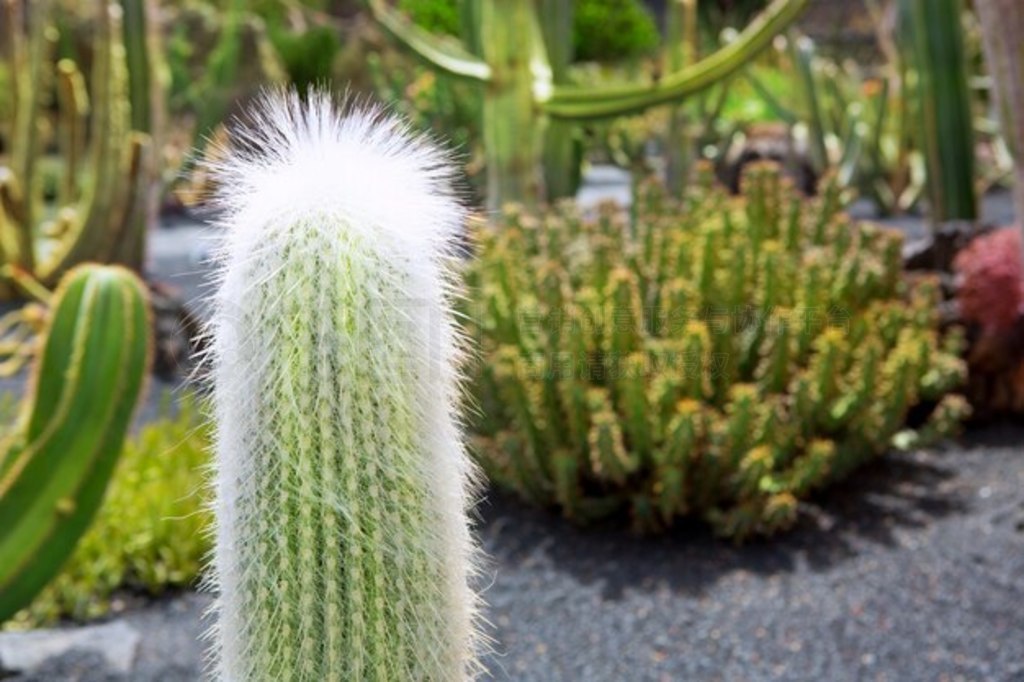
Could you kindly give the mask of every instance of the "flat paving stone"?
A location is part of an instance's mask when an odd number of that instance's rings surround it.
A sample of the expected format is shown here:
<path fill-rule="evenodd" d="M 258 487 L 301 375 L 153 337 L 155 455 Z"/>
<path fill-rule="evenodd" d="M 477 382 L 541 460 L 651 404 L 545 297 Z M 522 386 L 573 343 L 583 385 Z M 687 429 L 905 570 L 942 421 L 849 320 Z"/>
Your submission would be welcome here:
<path fill-rule="evenodd" d="M 36 675 L 44 673 L 54 660 L 70 657 L 80 659 L 84 657 L 93 662 L 91 667 L 101 666 L 113 674 L 127 674 L 134 668 L 136 653 L 141 638 L 138 630 L 124 621 L 111 622 L 74 628 L 43 629 L 34 631 L 0 633 L 0 671 Z"/>

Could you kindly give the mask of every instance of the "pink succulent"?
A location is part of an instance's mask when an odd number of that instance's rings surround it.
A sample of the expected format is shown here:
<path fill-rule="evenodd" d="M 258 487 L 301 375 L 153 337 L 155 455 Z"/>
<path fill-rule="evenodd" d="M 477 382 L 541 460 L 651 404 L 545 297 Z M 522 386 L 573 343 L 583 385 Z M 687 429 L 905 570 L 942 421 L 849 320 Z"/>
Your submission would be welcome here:
<path fill-rule="evenodd" d="M 1022 261 L 1021 234 L 1018 228 L 1003 228 L 975 239 L 955 257 L 954 266 L 958 281 L 957 299 L 961 314 L 965 321 L 977 323 L 987 332 L 998 332 L 1006 330 L 1013 326 L 1024 311 L 1024 265 Z"/>

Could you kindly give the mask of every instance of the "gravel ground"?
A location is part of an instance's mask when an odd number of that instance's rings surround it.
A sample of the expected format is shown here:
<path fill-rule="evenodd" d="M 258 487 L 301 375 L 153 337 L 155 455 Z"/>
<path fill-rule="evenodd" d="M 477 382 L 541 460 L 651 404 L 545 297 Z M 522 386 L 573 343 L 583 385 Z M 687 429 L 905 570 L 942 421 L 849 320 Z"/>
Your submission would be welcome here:
<path fill-rule="evenodd" d="M 794 531 L 774 540 L 737 547 L 714 539 L 701 525 L 682 527 L 663 537 L 638 538 L 614 526 L 583 531 L 495 492 L 482 504 L 479 533 L 491 561 L 484 591 L 495 650 L 486 660 L 494 680 L 587 682 L 694 680 L 1024 680 L 1024 427 L 1001 426 L 973 432 L 963 446 L 883 458 L 827 493 Z M 128 677 L 109 674 L 98 657 L 80 651 L 53 660 L 41 671 L 11 680 L 170 681 L 198 679 L 201 671 L 200 616 L 209 599 L 188 593 L 122 616 L 142 634 L 134 671 Z"/>
<path fill-rule="evenodd" d="M 641 539 L 616 530 L 580 531 L 498 496 L 485 511 L 484 544 L 495 559 L 494 583 L 486 593 L 500 653 L 490 661 L 496 679 L 505 680 L 1024 680 L 1024 429 L 1004 427 L 973 433 L 967 447 L 891 456 L 865 469 L 818 501 L 820 510 L 785 537 L 739 548 L 715 540 L 701 527 L 682 528 L 666 537 Z"/>

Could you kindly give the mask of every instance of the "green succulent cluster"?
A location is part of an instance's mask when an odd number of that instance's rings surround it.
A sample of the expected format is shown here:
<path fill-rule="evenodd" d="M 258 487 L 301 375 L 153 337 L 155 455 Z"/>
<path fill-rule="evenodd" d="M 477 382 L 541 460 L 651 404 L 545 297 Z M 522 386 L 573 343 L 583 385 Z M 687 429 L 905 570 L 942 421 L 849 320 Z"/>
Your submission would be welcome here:
<path fill-rule="evenodd" d="M 110 611 L 115 594 L 135 592 L 156 595 L 169 589 L 194 585 L 210 546 L 208 531 L 210 520 L 203 496 L 204 472 L 209 463 L 209 429 L 194 398 L 185 394 L 172 413 L 170 401 L 165 402 L 161 418 L 144 426 L 136 436 L 126 442 L 106 496 L 93 522 L 56 578 L 10 622 L 14 628 L 49 624 L 64 618 L 82 620 L 98 617 Z"/>
<path fill-rule="evenodd" d="M 832 182 L 816 200 L 803 200 L 773 166 L 757 166 L 747 172 L 741 197 L 733 198 L 713 186 L 708 168 L 682 204 L 672 201 L 656 183 L 641 186 L 629 216 L 610 205 L 587 217 L 570 203 L 538 216 L 510 208 L 496 225 L 480 229 L 478 257 L 469 269 L 473 296 L 469 330 L 479 340 L 480 358 L 472 370 L 478 414 L 474 424 L 476 453 L 493 480 L 538 504 L 558 507 L 570 520 L 585 522 L 627 509 L 640 530 L 659 529 L 688 513 L 707 519 L 721 534 L 737 538 L 783 529 L 795 521 L 799 500 L 894 445 L 909 447 L 951 432 L 968 408 L 962 397 L 950 393 L 965 377 L 957 352 L 958 337 L 941 335 L 936 320 L 937 283 L 902 278 L 900 235 L 854 222 L 838 212 L 838 187 Z M 916 406 L 931 413 L 917 429 L 905 427 L 909 411 Z"/>

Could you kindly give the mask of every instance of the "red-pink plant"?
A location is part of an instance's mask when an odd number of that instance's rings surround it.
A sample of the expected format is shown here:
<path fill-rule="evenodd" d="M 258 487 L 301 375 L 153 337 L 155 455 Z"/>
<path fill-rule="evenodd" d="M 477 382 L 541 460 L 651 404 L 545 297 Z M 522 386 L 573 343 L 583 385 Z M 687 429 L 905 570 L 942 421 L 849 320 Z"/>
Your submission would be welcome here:
<path fill-rule="evenodd" d="M 975 239 L 955 257 L 954 266 L 958 279 L 957 299 L 962 317 L 965 321 L 977 323 L 987 332 L 1000 332 L 1011 328 L 1024 311 L 1024 265 L 1021 254 L 1021 233 L 1017 228 L 1004 228 Z"/>

